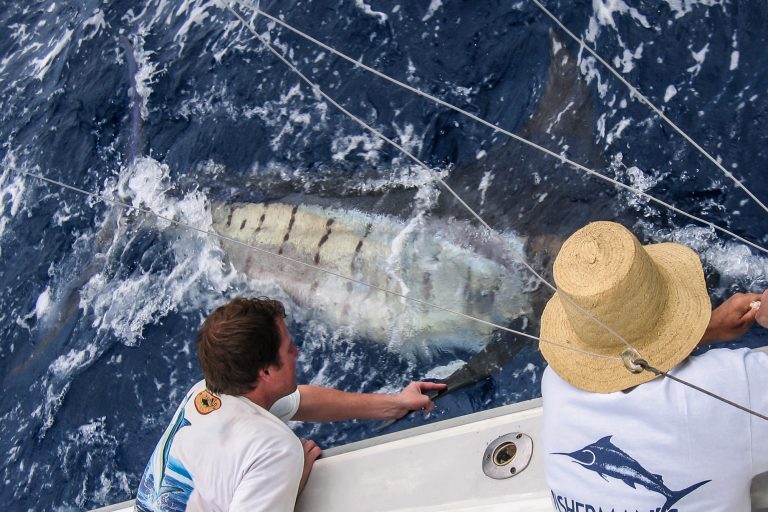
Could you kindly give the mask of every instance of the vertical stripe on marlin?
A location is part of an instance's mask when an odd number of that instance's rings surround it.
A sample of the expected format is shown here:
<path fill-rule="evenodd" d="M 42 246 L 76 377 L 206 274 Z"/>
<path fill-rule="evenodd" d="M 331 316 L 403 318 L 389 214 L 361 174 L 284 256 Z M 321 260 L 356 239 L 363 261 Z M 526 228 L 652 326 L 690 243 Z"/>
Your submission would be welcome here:
<path fill-rule="evenodd" d="M 474 309 L 474 304 L 476 299 L 473 295 L 473 282 L 474 276 L 471 265 L 467 267 L 466 281 L 463 286 L 463 312 L 467 314 L 472 314 Z"/>
<path fill-rule="evenodd" d="M 354 275 L 356 268 L 356 264 L 359 255 L 362 249 L 364 243 L 364 239 L 371 233 L 372 229 L 372 223 L 368 222 L 366 226 L 364 235 L 358 242 L 353 255 L 350 262 L 350 268 Z"/>
<path fill-rule="evenodd" d="M 365 231 L 362 238 L 359 239 L 350 262 L 350 268 L 352 276 L 355 278 L 358 271 L 359 261 L 360 260 L 359 256 L 364 244 L 364 240 L 371 233 L 373 226 L 371 222 L 366 224 Z M 351 305 L 352 295 L 354 290 L 354 286 L 352 282 L 347 282 L 346 285 L 347 296 L 342 311 L 342 318 L 348 320 L 352 310 Z"/>
<path fill-rule="evenodd" d="M 430 272 L 423 272 L 422 277 L 422 284 L 423 290 L 422 297 L 426 300 L 431 300 L 432 298 L 433 287 L 432 278 Z"/>
<path fill-rule="evenodd" d="M 285 234 L 284 235 L 282 243 L 278 251 L 278 254 L 282 255 L 285 243 L 289 240 L 291 232 L 295 222 L 296 215 L 297 209 L 298 211 L 298 206 L 294 206 L 291 213 L 291 217 Z"/>
<path fill-rule="evenodd" d="M 254 232 L 259 232 L 261 229 L 263 225 L 266 215 L 265 213 L 262 213 L 261 217 L 260 217 L 258 226 L 257 227 Z"/>
<path fill-rule="evenodd" d="M 232 219 L 235 209 L 230 207 L 226 223 L 226 225 L 228 228 L 229 226 L 230 228 Z"/>
<path fill-rule="evenodd" d="M 261 216 L 260 216 L 258 224 L 255 230 L 254 229 L 254 234 L 258 233 L 262 228 L 265 220 L 266 218 L 266 211 L 269 206 L 269 204 L 264 204 L 263 207 L 263 211 Z"/>
<path fill-rule="evenodd" d="M 326 232 L 321 238 L 318 244 L 316 253 L 314 257 L 314 263 L 319 265 L 320 257 L 320 251 L 322 247 L 328 240 L 332 232 L 331 226 L 333 225 L 335 219 L 329 218 L 326 224 Z"/>

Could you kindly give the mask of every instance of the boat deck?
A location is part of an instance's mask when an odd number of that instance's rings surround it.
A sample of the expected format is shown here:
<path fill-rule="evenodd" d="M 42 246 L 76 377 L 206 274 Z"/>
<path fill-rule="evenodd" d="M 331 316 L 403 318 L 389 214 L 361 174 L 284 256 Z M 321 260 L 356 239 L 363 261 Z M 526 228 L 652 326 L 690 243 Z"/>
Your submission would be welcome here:
<path fill-rule="evenodd" d="M 296 512 L 487 512 L 493 511 L 520 512 L 553 511 L 552 502 L 544 478 L 541 454 L 538 449 L 542 418 L 541 399 L 536 399 L 378 437 L 327 450 L 316 463 L 311 477 L 296 506 Z M 530 436 L 533 448 L 530 461 L 525 469 L 515 458 L 504 469 L 516 467 L 514 476 L 499 480 L 488 477 L 483 470 L 487 447 L 501 436 L 519 433 Z M 752 486 L 752 512 L 768 512 L 768 473 L 756 478 Z M 100 508 L 97 512 L 128 512 L 133 510 L 133 501 Z"/>

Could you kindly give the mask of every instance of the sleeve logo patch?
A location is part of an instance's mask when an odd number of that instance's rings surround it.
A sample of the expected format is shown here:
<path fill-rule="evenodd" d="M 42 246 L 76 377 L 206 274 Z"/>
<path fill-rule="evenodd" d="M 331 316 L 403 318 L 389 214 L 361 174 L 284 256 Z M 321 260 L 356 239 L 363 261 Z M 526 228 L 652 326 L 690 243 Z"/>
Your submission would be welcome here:
<path fill-rule="evenodd" d="M 221 399 L 207 390 L 204 390 L 196 395 L 194 402 L 197 412 L 203 415 L 206 415 L 221 408 Z"/>

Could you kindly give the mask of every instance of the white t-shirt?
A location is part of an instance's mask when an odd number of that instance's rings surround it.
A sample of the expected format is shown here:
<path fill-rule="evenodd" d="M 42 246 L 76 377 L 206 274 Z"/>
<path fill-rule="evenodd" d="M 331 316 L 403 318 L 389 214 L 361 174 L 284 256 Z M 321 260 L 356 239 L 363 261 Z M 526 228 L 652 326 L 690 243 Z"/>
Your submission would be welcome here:
<path fill-rule="evenodd" d="M 756 475 L 768 470 L 768 422 L 666 378 L 655 379 L 626 393 L 597 394 L 577 389 L 560 378 L 551 368 L 547 368 L 542 379 L 544 427 L 542 440 L 547 484 L 550 488 L 554 510 L 561 512 L 648 512 L 750 512 L 750 481 Z M 747 350 L 714 349 L 700 356 L 690 357 L 670 373 L 678 377 L 763 414 L 768 413 L 768 354 Z"/>
<path fill-rule="evenodd" d="M 269 412 L 242 396 L 214 395 L 207 391 L 204 380 L 197 383 L 187 394 L 155 449 L 141 480 L 136 502 L 137 511 L 221 511 L 278 512 L 293 511 L 303 467 L 303 451 L 300 441 L 285 423 L 297 412 L 300 399 L 298 390 L 278 401 Z"/>

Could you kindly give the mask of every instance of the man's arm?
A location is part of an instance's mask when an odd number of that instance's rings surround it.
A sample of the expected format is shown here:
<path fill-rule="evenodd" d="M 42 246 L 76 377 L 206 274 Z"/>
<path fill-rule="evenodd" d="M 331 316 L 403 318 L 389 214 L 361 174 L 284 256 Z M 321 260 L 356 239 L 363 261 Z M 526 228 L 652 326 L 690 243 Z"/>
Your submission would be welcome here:
<path fill-rule="evenodd" d="M 300 421 L 333 421 L 353 419 L 376 419 L 383 420 L 400 418 L 410 411 L 423 410 L 430 413 L 434 408 L 431 399 L 423 393 L 431 390 L 440 391 L 445 389 L 445 384 L 425 382 L 413 382 L 397 394 L 369 394 L 349 393 L 329 388 L 307 385 L 299 385 L 301 398 L 298 410 L 292 419 Z"/>
<path fill-rule="evenodd" d="M 737 293 L 728 299 L 712 312 L 710 321 L 699 345 L 702 346 L 717 342 L 730 341 L 742 335 L 752 326 L 760 312 L 760 308 L 753 308 L 750 304 L 761 299 L 760 294 L 748 293 Z M 768 326 L 768 302 L 758 320 L 764 327 Z M 768 289 L 762 296 L 768 301 Z"/>

